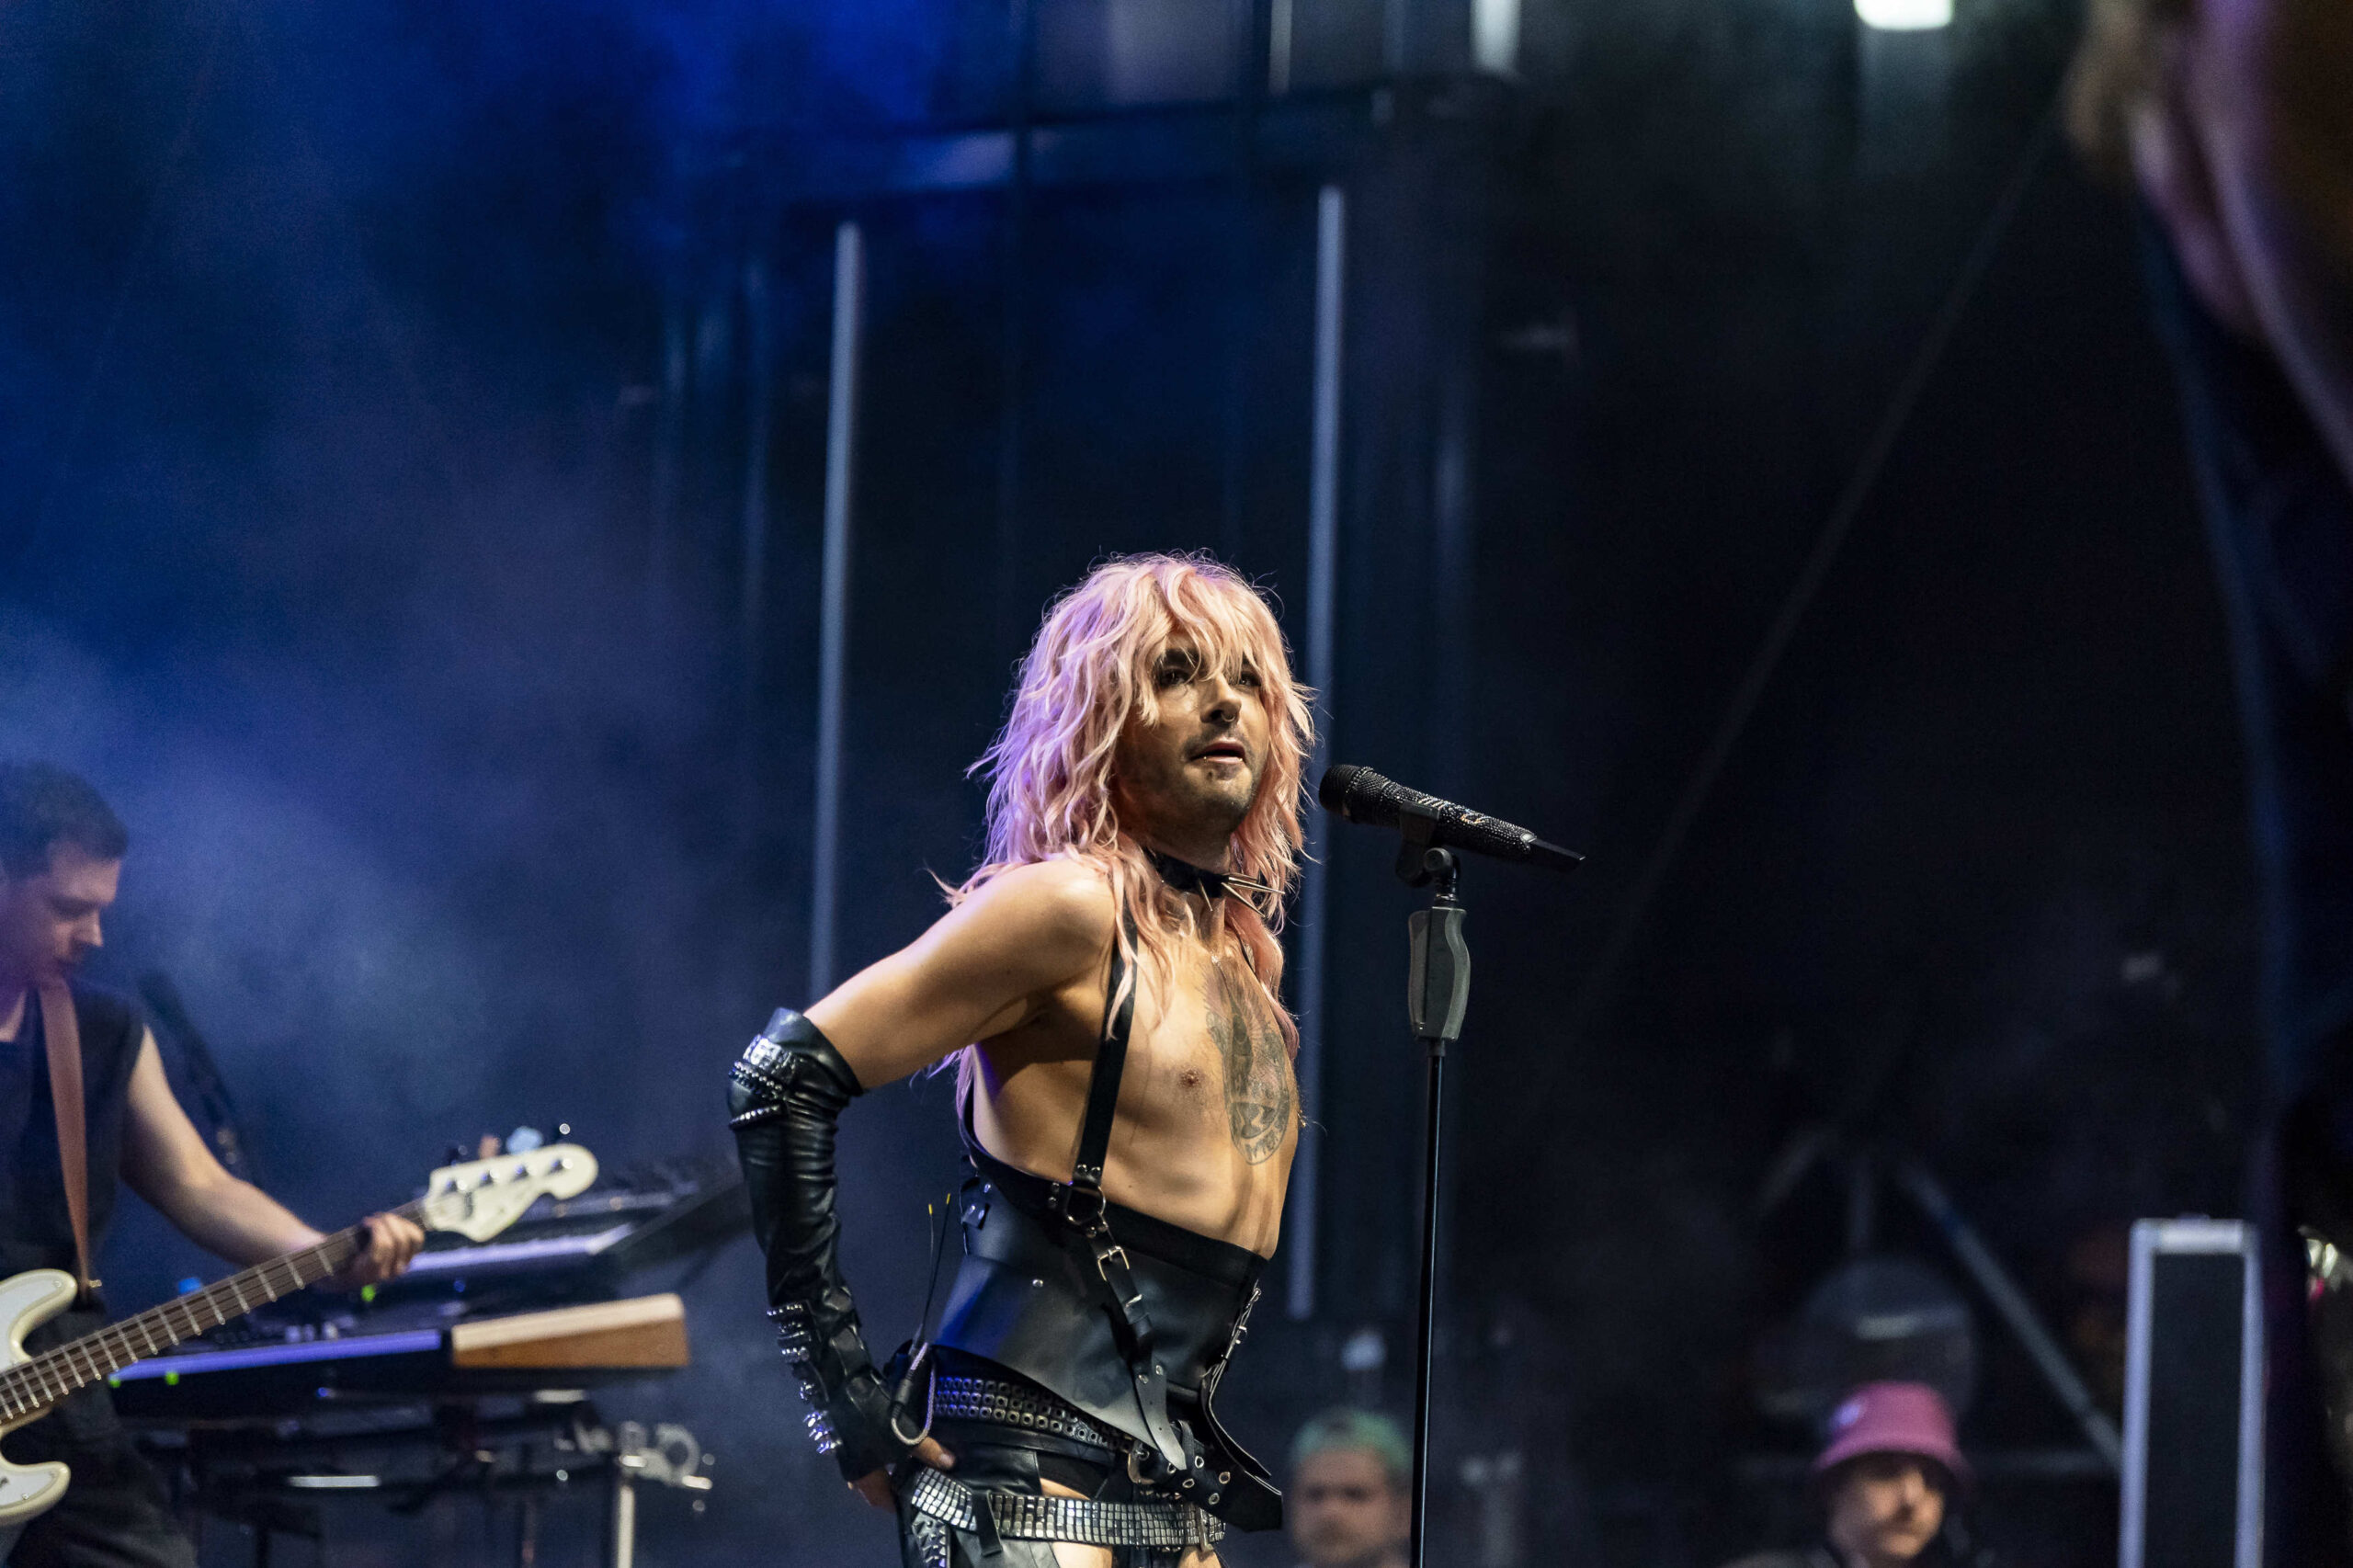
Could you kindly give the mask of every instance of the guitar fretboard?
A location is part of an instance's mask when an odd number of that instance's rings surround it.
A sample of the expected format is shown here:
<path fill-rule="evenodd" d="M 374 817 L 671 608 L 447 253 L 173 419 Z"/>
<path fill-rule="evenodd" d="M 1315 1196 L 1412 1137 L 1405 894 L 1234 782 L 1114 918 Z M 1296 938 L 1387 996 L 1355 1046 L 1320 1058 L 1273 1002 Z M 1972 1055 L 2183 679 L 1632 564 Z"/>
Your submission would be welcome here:
<path fill-rule="evenodd" d="M 153 1356 L 329 1277 L 349 1264 L 362 1249 L 364 1228 L 357 1225 L 329 1235 L 313 1246 L 270 1259 L 0 1372 L 0 1419 L 15 1423 L 43 1412 L 74 1392 L 132 1363 Z M 412 1220 L 422 1216 L 421 1199 L 392 1211 Z"/>

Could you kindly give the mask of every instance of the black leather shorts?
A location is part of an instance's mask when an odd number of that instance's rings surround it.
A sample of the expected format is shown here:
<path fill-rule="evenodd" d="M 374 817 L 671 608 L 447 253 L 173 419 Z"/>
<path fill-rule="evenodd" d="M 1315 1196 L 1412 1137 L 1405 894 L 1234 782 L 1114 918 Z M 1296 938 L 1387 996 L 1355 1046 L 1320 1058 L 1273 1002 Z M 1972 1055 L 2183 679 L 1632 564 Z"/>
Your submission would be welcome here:
<path fill-rule="evenodd" d="M 1037 1539 L 994 1528 L 997 1511 L 984 1502 L 990 1493 L 1019 1498 L 1045 1498 L 1048 1481 L 1076 1494 L 1086 1502 L 1113 1506 L 1086 1521 L 1106 1532 L 1090 1538 L 1108 1545 L 1126 1524 L 1147 1520 L 1162 1534 L 1194 1532 L 1198 1538 L 1218 1528 L 1196 1508 L 1138 1488 L 1120 1454 L 1035 1431 L 984 1421 L 939 1419 L 931 1433 L 956 1460 L 951 1471 L 937 1473 L 979 1497 L 954 1499 L 966 1506 L 941 1506 L 941 1495 L 952 1490 L 924 1482 L 918 1471 L 902 1471 L 897 1483 L 903 1568 L 1057 1568 L 1053 1539 Z M 1176 1568 L 1192 1545 L 1111 1544 L 1113 1568 Z M 949 1351 L 941 1356 L 941 1370 L 1021 1381 L 995 1363 Z M 1058 1536 L 1064 1540 L 1087 1540 L 1090 1534 L 1084 1528 Z"/>

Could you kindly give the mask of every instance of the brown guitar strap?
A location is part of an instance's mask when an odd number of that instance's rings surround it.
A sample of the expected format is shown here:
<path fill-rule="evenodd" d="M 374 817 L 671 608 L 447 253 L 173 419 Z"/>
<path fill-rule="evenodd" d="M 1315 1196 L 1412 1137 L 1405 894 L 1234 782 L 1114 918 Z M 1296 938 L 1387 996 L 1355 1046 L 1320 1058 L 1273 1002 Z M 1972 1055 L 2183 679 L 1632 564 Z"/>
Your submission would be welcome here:
<path fill-rule="evenodd" d="M 39 986 L 43 1029 L 67 1210 L 75 1246 L 75 1275 L 79 1291 L 76 1302 L 88 1303 L 98 1283 L 92 1278 L 88 1229 L 88 1193 L 82 1050 L 77 1017 L 67 985 L 51 980 Z"/>

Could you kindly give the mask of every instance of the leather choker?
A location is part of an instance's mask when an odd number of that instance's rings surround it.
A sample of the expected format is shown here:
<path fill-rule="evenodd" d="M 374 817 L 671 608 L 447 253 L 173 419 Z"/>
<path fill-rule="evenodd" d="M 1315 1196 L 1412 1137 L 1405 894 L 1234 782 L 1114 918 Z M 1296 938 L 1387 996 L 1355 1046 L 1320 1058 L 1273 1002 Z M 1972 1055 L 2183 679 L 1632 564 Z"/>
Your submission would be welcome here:
<path fill-rule="evenodd" d="M 1145 851 L 1164 882 L 1179 892 L 1199 893 L 1211 901 L 1223 897 L 1231 891 L 1240 892 L 1250 903 L 1249 894 L 1271 892 L 1265 884 L 1250 879 L 1203 868 L 1145 846 Z"/>

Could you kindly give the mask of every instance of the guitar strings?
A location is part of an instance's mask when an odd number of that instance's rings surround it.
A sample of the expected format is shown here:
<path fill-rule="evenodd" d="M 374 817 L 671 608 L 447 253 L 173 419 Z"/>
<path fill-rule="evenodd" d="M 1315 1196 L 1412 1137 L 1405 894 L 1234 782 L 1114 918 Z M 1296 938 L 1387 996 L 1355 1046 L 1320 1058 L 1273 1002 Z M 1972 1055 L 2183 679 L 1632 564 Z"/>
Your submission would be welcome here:
<path fill-rule="evenodd" d="M 315 1245 L 250 1267 L 201 1290 L 152 1308 L 0 1372 L 0 1418 L 15 1420 L 60 1402 L 72 1393 L 144 1357 L 167 1348 L 333 1275 L 358 1255 L 365 1224 L 357 1224 L 333 1233 Z M 419 1199 L 391 1211 L 400 1217 L 417 1219 L 423 1216 L 426 1199 Z M 283 1267 L 288 1282 L 281 1288 L 271 1285 L 270 1273 Z M 305 1279 L 300 1259 L 310 1258 L 319 1272 Z M 130 1335 L 134 1328 L 148 1346 L 144 1352 L 134 1349 Z M 247 1302 L 244 1286 L 256 1286 L 261 1301 Z M 92 1351 L 118 1339 L 120 1350 L 108 1349 L 104 1358 Z M 176 1311 L 186 1319 L 186 1328 L 175 1328 L 170 1315 Z M 212 1313 L 210 1325 L 198 1321 L 199 1306 Z M 160 1347 L 147 1329 L 151 1324 L 164 1332 Z M 234 1301 L 239 1310 L 224 1312 L 223 1303 Z"/>

